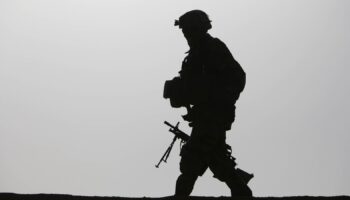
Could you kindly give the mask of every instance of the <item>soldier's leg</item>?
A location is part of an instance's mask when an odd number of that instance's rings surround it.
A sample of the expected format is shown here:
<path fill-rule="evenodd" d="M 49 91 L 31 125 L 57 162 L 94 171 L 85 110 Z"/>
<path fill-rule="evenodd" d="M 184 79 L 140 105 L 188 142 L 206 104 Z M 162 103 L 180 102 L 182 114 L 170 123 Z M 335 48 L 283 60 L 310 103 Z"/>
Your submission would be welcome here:
<path fill-rule="evenodd" d="M 212 158 L 212 159 L 209 165 L 209 167 L 213 173 L 215 178 L 219 179 L 221 181 L 225 182 L 228 187 L 230 188 L 231 192 L 231 196 L 252 196 L 252 192 L 250 188 L 248 186 L 236 172 L 235 168 L 236 164 L 234 160 L 232 160 L 229 156 L 224 153 L 221 153 Z"/>
<path fill-rule="evenodd" d="M 194 151 L 188 148 L 187 149 L 188 145 L 186 144 L 183 148 L 181 152 L 180 171 L 181 173 L 176 182 L 175 196 L 189 196 L 191 193 L 193 189 L 195 183 L 198 177 L 199 176 L 203 175 L 207 168 L 207 167 L 206 163 L 202 160 L 200 158 L 198 154 Z"/>
<path fill-rule="evenodd" d="M 193 189 L 195 183 L 198 177 L 197 175 L 186 173 L 181 173 L 177 180 L 176 184 L 175 195 L 176 196 L 189 196 L 191 193 Z"/>
<path fill-rule="evenodd" d="M 224 181 L 229 188 L 230 188 L 231 192 L 231 196 L 249 196 L 251 197 L 253 195 L 251 189 L 243 182 L 238 178 L 237 179 L 236 175 L 232 175 L 232 176 L 227 177 Z"/>

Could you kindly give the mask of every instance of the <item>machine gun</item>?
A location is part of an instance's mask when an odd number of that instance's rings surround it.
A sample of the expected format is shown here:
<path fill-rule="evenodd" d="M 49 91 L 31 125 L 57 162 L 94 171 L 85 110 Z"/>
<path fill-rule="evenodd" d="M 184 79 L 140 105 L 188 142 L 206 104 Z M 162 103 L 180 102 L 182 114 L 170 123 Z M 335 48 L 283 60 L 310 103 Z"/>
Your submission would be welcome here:
<path fill-rule="evenodd" d="M 171 128 L 168 130 L 174 134 L 174 137 L 171 143 L 165 152 L 156 166 L 156 168 L 159 168 L 159 166 L 161 163 L 162 162 L 167 162 L 167 160 L 173 147 L 173 146 L 177 139 L 181 139 L 181 143 L 187 142 L 185 141 L 189 140 L 190 136 L 185 133 L 178 128 L 179 124 L 179 122 L 174 126 L 168 122 L 166 121 L 164 121 L 165 124 Z"/>
<path fill-rule="evenodd" d="M 164 121 L 165 124 L 171 128 L 168 130 L 174 134 L 174 137 L 171 143 L 165 152 L 156 166 L 156 168 L 159 168 L 159 164 L 160 166 L 161 162 L 165 162 L 166 163 L 171 151 L 173 146 L 177 139 L 180 139 L 182 144 L 183 143 L 189 140 L 190 136 L 185 133 L 178 128 L 179 126 L 179 122 L 174 126 L 168 122 L 166 121 Z M 242 181 L 247 184 L 254 176 L 254 175 L 247 172 L 241 169 L 237 168 L 236 167 L 235 171 L 240 178 L 241 176 Z M 231 155 L 232 149 L 231 151 L 231 146 L 226 144 L 227 153 L 228 153 L 232 160 L 233 159 L 234 159 Z"/>

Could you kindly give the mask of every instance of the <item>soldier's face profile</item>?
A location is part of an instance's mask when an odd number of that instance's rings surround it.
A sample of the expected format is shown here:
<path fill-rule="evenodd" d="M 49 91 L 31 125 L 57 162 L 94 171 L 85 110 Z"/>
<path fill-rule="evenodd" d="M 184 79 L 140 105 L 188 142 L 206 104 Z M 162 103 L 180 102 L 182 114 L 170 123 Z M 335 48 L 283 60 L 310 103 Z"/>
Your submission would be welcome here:
<path fill-rule="evenodd" d="M 187 41 L 188 41 L 189 45 L 191 45 L 190 43 L 196 42 L 198 40 L 205 34 L 199 27 L 193 26 L 183 26 L 182 28 L 182 32 Z"/>
<path fill-rule="evenodd" d="M 181 29 L 183 34 L 186 39 L 191 38 L 191 33 L 190 29 L 186 28 L 183 28 Z"/>

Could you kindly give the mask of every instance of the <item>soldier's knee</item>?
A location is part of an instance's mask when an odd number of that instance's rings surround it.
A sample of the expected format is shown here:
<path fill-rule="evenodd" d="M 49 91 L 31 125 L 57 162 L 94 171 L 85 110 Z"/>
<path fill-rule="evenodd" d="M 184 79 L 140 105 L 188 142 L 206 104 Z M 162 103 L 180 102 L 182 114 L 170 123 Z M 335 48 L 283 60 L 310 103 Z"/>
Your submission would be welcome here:
<path fill-rule="evenodd" d="M 214 177 L 223 182 L 227 182 L 228 179 L 235 179 L 236 177 L 235 168 L 235 164 L 230 162 L 230 160 L 227 159 L 221 162 L 213 163 L 210 167 L 210 168 L 214 175 Z M 225 161 L 227 162 L 224 162 Z"/>
<path fill-rule="evenodd" d="M 182 156 L 182 158 L 180 162 L 180 172 L 183 174 L 196 176 L 200 176 L 203 175 L 207 168 L 206 164 L 200 160 L 199 161 L 198 157 L 186 155 L 184 156 Z"/>

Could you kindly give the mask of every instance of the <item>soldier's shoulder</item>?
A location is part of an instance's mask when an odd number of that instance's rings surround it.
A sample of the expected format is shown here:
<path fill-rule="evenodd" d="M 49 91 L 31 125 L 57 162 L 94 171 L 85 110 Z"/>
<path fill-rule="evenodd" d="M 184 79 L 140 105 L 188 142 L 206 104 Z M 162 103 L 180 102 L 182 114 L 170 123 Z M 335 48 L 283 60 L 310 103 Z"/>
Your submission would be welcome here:
<path fill-rule="evenodd" d="M 228 51 L 228 49 L 225 43 L 218 38 L 214 37 L 212 37 L 212 39 L 210 41 L 210 48 L 215 51 L 217 52 Z"/>

